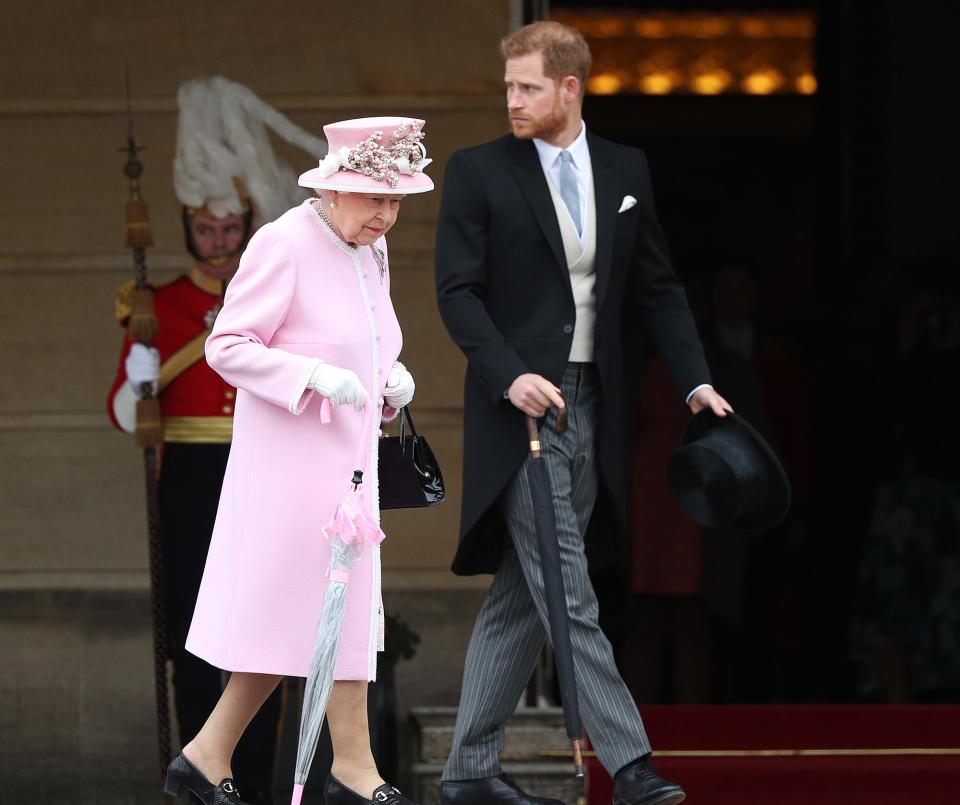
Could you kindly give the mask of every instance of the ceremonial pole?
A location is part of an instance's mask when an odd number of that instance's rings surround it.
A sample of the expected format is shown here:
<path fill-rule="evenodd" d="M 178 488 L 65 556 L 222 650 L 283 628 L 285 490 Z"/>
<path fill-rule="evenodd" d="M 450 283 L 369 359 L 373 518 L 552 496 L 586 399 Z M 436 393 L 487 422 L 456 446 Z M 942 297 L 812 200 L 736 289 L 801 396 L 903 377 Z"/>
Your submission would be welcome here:
<path fill-rule="evenodd" d="M 144 383 L 139 390 L 136 417 L 135 444 L 143 449 L 146 489 L 156 705 L 160 775 L 161 784 L 165 777 L 171 751 L 167 664 L 168 643 L 164 601 L 164 586 L 159 513 L 159 448 L 162 442 L 162 424 L 159 401 L 150 383 Z M 158 326 L 153 307 L 153 292 L 147 283 L 146 248 L 153 244 L 147 206 L 141 196 L 140 179 L 144 168 L 137 155 L 142 148 L 135 142 L 130 104 L 129 69 L 125 74 L 128 115 L 127 145 L 119 150 L 127 154 L 123 171 L 129 182 L 129 196 L 126 205 L 125 244 L 133 251 L 135 288 L 132 295 L 132 311 L 127 325 L 131 340 L 149 346 L 157 332 Z"/>

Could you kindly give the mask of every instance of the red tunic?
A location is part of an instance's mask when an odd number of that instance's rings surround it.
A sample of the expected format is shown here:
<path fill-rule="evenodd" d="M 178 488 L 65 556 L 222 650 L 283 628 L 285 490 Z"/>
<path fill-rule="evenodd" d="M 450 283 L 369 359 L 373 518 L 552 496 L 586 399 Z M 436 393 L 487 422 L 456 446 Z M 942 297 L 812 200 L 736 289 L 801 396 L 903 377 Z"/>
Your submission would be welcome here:
<path fill-rule="evenodd" d="M 233 418 L 236 390 L 208 366 L 201 353 L 200 359 L 176 377 L 160 395 L 161 407 L 165 430 L 165 441 L 208 442 L 229 442 L 229 423 Z M 182 347 L 210 325 L 212 318 L 209 314 L 221 305 L 220 283 L 206 277 L 195 268 L 191 276 L 183 276 L 155 290 L 155 313 L 160 327 L 152 345 L 159 351 L 161 366 Z M 125 335 L 116 377 L 109 394 L 107 404 L 109 416 L 115 427 L 120 427 L 114 416 L 113 399 L 126 380 L 124 364 L 132 345 L 129 335 Z"/>

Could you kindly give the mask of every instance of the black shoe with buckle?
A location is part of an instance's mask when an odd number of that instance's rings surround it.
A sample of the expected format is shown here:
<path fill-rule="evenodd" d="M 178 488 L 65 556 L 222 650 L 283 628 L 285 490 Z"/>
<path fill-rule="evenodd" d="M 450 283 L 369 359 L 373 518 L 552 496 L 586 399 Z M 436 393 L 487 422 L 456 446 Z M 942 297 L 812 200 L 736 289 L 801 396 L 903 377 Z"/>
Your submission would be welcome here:
<path fill-rule="evenodd" d="M 344 785 L 330 774 L 325 782 L 324 795 L 326 805 L 417 805 L 413 801 L 403 796 L 399 790 L 388 783 L 383 784 L 374 791 L 371 799 L 369 800 Z"/>
<path fill-rule="evenodd" d="M 497 776 L 470 780 L 441 781 L 440 798 L 441 805 L 485 805 L 489 803 L 501 803 L 512 805 L 565 805 L 560 800 L 536 797 L 526 793 L 506 773 Z"/>
<path fill-rule="evenodd" d="M 657 774 L 647 756 L 634 761 L 618 771 L 614 778 L 614 805 L 675 805 L 684 801 L 685 793 L 680 786 L 665 780 Z"/>
<path fill-rule="evenodd" d="M 240 799 L 239 792 L 231 778 L 226 778 L 216 785 L 206 778 L 181 752 L 168 766 L 164 792 L 176 798 L 188 791 L 198 798 L 204 805 L 248 805 Z"/>

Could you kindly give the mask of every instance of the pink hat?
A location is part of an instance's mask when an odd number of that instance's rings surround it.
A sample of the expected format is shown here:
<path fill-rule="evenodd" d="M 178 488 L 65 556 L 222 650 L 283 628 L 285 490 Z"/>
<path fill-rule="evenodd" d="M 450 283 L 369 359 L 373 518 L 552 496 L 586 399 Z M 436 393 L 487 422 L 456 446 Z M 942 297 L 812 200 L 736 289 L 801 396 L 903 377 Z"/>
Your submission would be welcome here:
<path fill-rule="evenodd" d="M 421 171 L 433 160 L 426 158 L 426 150 L 422 142 L 424 120 L 401 117 L 374 117 L 342 121 L 324 126 L 324 132 L 329 144 L 329 152 L 317 167 L 299 176 L 299 185 L 310 188 L 362 193 L 407 194 L 426 192 L 434 188 L 432 180 Z"/>

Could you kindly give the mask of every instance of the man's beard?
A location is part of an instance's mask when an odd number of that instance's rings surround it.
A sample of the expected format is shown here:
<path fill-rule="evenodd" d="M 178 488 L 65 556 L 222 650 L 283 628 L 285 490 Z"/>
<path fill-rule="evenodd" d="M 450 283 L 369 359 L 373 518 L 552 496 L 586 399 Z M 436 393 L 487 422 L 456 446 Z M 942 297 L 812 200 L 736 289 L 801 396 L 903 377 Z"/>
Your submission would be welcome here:
<path fill-rule="evenodd" d="M 514 135 L 520 140 L 539 139 L 549 141 L 561 132 L 566 124 L 566 118 L 558 98 L 551 110 L 540 118 L 530 118 L 522 131 L 518 131 L 516 126 L 511 125 Z"/>

